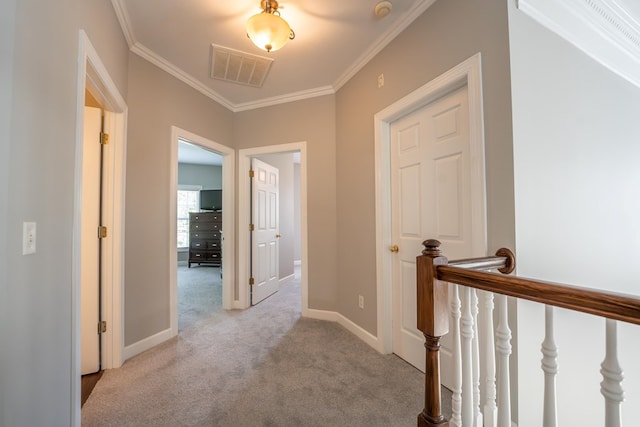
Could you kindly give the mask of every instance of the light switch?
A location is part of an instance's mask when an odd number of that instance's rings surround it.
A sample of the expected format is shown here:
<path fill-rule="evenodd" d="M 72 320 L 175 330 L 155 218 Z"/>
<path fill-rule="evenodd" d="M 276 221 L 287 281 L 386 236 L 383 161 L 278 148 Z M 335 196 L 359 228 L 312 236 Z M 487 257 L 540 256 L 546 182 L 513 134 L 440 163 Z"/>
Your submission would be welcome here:
<path fill-rule="evenodd" d="M 23 222 L 23 255 L 32 254 L 36 252 L 36 222 Z"/>

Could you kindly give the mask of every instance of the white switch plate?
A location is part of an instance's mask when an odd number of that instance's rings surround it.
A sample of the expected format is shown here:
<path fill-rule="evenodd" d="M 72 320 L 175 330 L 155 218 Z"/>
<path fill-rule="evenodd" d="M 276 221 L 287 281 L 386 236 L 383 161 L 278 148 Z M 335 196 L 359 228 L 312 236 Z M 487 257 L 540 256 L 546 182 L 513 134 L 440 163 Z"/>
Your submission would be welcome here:
<path fill-rule="evenodd" d="M 358 305 L 360 309 L 363 309 L 364 307 L 364 297 L 361 295 L 359 295 L 358 300 Z"/>
<path fill-rule="evenodd" d="M 378 77 L 377 82 L 378 88 L 382 88 L 384 85 L 384 74 L 380 74 Z"/>
<path fill-rule="evenodd" d="M 23 255 L 34 254 L 36 251 L 36 222 L 23 222 Z"/>

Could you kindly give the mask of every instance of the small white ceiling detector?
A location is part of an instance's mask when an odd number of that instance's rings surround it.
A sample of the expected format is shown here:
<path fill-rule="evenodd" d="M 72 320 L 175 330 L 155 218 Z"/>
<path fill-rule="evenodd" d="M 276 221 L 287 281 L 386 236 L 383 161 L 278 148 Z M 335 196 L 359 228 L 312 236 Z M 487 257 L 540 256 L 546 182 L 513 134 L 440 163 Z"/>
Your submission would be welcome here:
<path fill-rule="evenodd" d="M 386 16 L 391 12 L 392 8 L 392 3 L 389 1 L 380 1 L 375 5 L 374 10 L 375 15 L 380 18 L 384 18 Z"/>

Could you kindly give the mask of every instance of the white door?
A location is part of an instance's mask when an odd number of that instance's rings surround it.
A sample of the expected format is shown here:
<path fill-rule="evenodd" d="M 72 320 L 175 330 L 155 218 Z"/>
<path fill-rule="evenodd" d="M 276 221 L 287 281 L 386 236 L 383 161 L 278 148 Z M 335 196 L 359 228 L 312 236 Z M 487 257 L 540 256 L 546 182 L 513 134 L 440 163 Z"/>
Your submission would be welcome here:
<path fill-rule="evenodd" d="M 391 139 L 392 240 L 400 249 L 393 259 L 393 352 L 424 372 L 425 368 L 424 335 L 417 329 L 416 284 L 416 257 L 423 249 L 422 242 L 429 238 L 437 238 L 442 244 L 441 248 L 450 260 L 472 256 L 471 235 L 472 214 L 471 203 L 468 93 L 466 85 L 392 123 L 390 127 Z M 452 364 L 449 334 L 441 342 L 441 377 L 443 385 L 451 387 Z"/>
<path fill-rule="evenodd" d="M 100 245 L 98 234 L 101 204 L 101 153 L 100 134 L 102 126 L 101 110 L 99 108 L 85 107 L 84 126 L 82 197 L 82 230 L 80 259 L 81 273 L 81 371 L 82 375 L 96 372 L 100 370 L 100 336 L 98 332 L 99 315 Z"/>
<path fill-rule="evenodd" d="M 251 203 L 253 231 L 251 235 L 252 242 L 251 247 L 251 259 L 253 284 L 251 288 L 251 302 L 253 306 L 279 290 L 279 247 L 278 243 L 279 235 L 279 169 L 254 158 L 252 162 L 252 170 L 253 170 Z"/>

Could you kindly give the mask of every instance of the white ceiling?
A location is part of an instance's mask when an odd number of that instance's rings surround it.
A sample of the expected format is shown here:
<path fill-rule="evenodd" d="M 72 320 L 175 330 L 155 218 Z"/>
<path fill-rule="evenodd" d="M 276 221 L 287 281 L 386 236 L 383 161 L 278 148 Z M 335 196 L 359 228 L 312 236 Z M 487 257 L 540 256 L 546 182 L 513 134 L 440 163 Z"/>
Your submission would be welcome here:
<path fill-rule="evenodd" d="M 260 0 L 237 0 L 231 1 L 205 0 L 111 0 L 131 50 L 154 63 L 233 111 L 238 111 L 326 94 L 333 93 L 401 31 L 430 6 L 436 0 L 393 0 L 392 12 L 384 18 L 377 17 L 373 11 L 377 0 L 281 0 L 280 5 L 281 15 L 295 31 L 295 39 L 290 41 L 280 50 L 268 53 L 257 48 L 246 36 L 245 25 L 248 18 L 260 11 Z M 211 43 L 252 54 L 273 58 L 274 62 L 262 88 L 250 87 L 210 78 Z"/>
<path fill-rule="evenodd" d="M 393 10 L 387 17 L 380 18 L 375 15 L 374 8 L 378 0 L 281 0 L 280 5 L 281 16 L 289 23 L 297 36 L 278 51 L 267 53 L 256 47 L 246 36 L 245 25 L 249 17 L 260 12 L 260 0 L 111 0 L 131 50 L 233 111 L 240 111 L 327 94 L 334 93 L 391 40 L 437 0 L 392 0 Z M 256 88 L 210 78 L 211 48 L 212 44 L 274 59 L 273 64 L 263 86 Z M 640 32 L 640 0 L 571 0 L 578 3 L 589 1 L 620 11 L 628 27 Z"/>
<path fill-rule="evenodd" d="M 180 140 L 178 147 L 178 163 L 185 163 L 203 165 L 213 165 L 222 166 L 223 156 L 185 141 Z"/>

